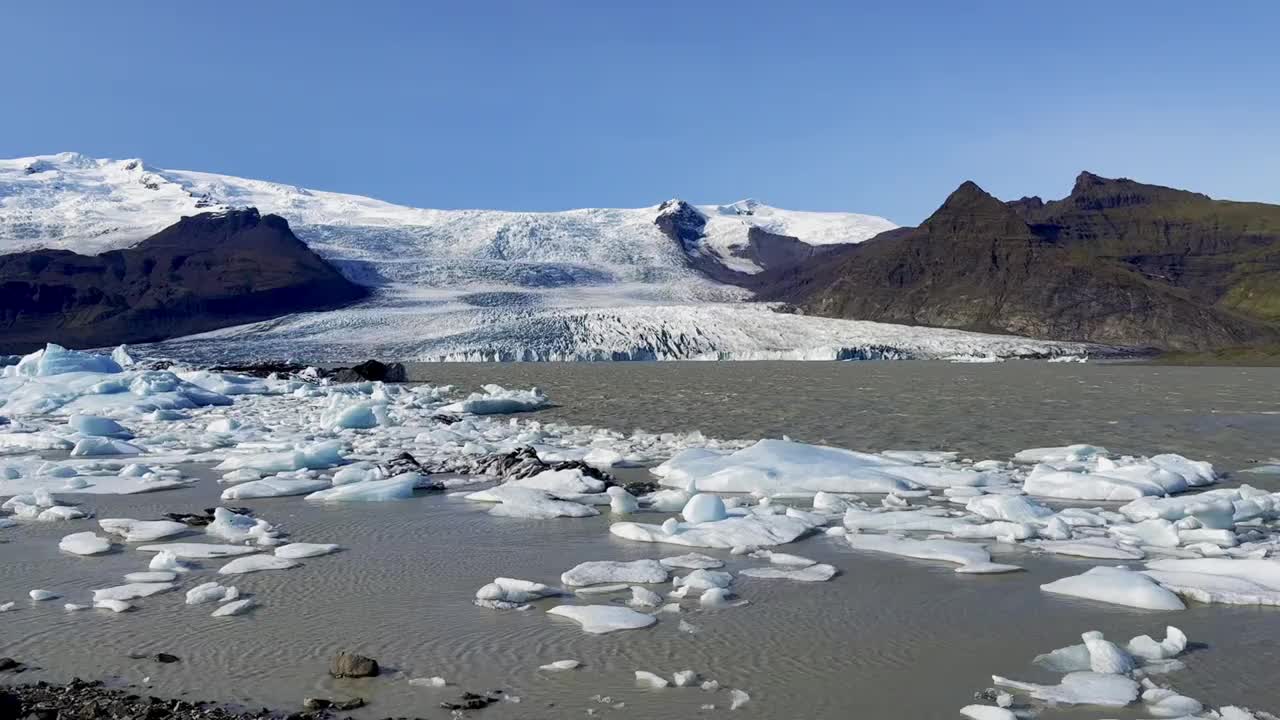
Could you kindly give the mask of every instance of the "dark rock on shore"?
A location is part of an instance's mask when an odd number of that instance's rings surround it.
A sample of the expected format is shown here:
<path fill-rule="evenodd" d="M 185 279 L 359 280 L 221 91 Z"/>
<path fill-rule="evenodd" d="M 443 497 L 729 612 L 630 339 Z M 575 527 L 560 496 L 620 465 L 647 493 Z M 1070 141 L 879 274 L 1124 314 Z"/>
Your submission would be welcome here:
<path fill-rule="evenodd" d="M 9 657 L 0 657 L 0 672 L 6 672 L 19 670 L 23 667 L 23 663 L 17 661 Z"/>
<path fill-rule="evenodd" d="M 371 658 L 357 654 L 343 652 L 335 656 L 330 663 L 329 674 L 336 678 L 352 678 L 373 677 L 379 675 L 380 669 L 377 661 Z"/>
<path fill-rule="evenodd" d="M 348 280 L 297 238 L 283 218 L 249 209 L 189 216 L 130 248 L 89 256 L 63 250 L 44 249 L 0 256 L 0 348 L 8 352 L 29 352 L 52 342 L 78 348 L 153 341 L 267 319 L 295 312 L 338 308 L 367 297 L 369 290 Z"/>
<path fill-rule="evenodd" d="M 162 652 L 156 654 L 154 657 L 155 661 L 164 664 L 168 664 L 177 663 L 181 661 L 178 656 Z"/>
<path fill-rule="evenodd" d="M 501 700 L 501 691 L 495 691 L 484 695 L 471 692 L 464 692 L 457 701 L 446 701 L 439 703 L 442 708 L 453 711 L 465 711 L 482 709 Z"/>

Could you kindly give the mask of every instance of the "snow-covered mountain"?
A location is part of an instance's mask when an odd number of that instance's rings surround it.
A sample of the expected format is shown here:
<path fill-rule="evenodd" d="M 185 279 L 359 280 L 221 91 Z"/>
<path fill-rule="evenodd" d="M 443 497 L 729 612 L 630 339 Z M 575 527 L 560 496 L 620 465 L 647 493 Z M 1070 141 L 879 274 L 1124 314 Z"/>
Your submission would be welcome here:
<path fill-rule="evenodd" d="M 341 311 L 295 315 L 167 343 L 160 350 L 229 358 L 226 354 L 342 361 L 372 355 L 409 359 L 475 358 L 502 359 L 829 357 L 861 353 L 874 346 L 879 354 L 922 356 L 994 349 L 1014 354 L 1052 352 L 1050 345 L 964 333 L 947 333 L 782 315 L 756 304 L 743 305 L 750 292 L 722 280 L 761 272 L 761 244 L 787 244 L 785 257 L 837 243 L 857 243 L 896 226 L 890 221 L 870 215 L 789 211 L 746 200 L 725 205 L 692 205 L 678 200 L 636 209 L 585 209 L 543 213 L 412 208 L 363 197 L 214 174 L 153 168 L 138 160 L 93 159 L 73 152 L 0 161 L 0 253 L 52 247 L 90 254 L 134 244 L 187 215 L 247 206 L 285 217 L 298 237 L 352 280 L 377 289 L 369 301 Z M 687 226 L 677 231 L 658 219 L 676 211 Z"/>

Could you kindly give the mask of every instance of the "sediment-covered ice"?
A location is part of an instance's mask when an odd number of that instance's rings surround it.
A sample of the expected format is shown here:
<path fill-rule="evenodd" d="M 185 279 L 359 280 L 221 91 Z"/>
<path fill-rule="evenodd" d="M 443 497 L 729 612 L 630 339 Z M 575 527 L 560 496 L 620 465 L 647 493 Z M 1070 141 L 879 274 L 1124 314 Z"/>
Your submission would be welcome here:
<path fill-rule="evenodd" d="M 625 607 L 605 605 L 562 605 L 551 609 L 547 613 L 567 618 L 579 623 L 585 632 L 593 634 L 603 634 L 625 630 L 639 629 L 653 625 L 657 621 L 654 616 L 640 613 Z"/>
<path fill-rule="evenodd" d="M 208 535 L 233 543 L 250 543 L 266 546 L 278 544 L 279 535 L 274 526 L 262 519 L 236 513 L 224 507 L 214 508 L 213 519 L 204 529 Z"/>

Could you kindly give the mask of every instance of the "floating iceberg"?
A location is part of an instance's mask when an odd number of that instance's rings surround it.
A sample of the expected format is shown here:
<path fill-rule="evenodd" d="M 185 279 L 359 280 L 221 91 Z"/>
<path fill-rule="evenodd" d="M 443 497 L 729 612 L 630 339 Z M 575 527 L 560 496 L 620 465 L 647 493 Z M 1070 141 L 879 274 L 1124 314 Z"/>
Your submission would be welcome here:
<path fill-rule="evenodd" d="M 806 520 L 784 515 L 751 515 L 704 523 L 673 523 L 669 526 L 629 522 L 613 523 L 609 531 L 616 536 L 636 541 L 665 543 L 694 547 L 721 548 L 727 549 L 737 547 L 768 547 L 789 543 L 812 531 L 815 526 Z"/>
<path fill-rule="evenodd" d="M 528 390 L 509 390 L 495 384 L 487 384 L 482 387 L 484 392 L 471 394 L 464 400 L 443 406 L 440 412 L 478 415 L 515 413 L 535 410 L 548 405 L 548 398 L 536 388 Z"/>
<path fill-rule="evenodd" d="M 1079 575 L 1064 578 L 1041 586 L 1041 590 L 1045 592 L 1143 609 L 1158 610 L 1183 610 L 1186 606 L 1175 594 L 1162 587 L 1146 575 L 1123 568 L 1099 566 Z"/>
<path fill-rule="evenodd" d="M 872 535 L 859 533 L 848 535 L 846 539 L 852 548 L 921 559 L 942 561 L 960 565 L 954 572 L 974 574 L 989 574 L 1010 572 L 1022 570 L 1017 566 L 993 563 L 988 551 L 981 545 L 950 540 L 918 540 L 892 535 Z"/>

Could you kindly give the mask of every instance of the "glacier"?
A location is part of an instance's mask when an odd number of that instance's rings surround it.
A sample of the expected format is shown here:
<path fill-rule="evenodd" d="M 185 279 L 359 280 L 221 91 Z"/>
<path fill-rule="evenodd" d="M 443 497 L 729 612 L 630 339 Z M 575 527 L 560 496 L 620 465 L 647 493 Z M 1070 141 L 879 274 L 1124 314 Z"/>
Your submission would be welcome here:
<path fill-rule="evenodd" d="M 358 196 L 209 173 L 152 168 L 138 159 L 114 160 L 64 153 L 0 161 L 0 253 L 47 247 L 92 253 L 130 246 L 187 215 L 249 206 L 285 217 L 298 237 L 352 280 L 374 289 L 369 299 L 341 310 L 298 314 L 139 347 L 138 353 L 197 362 L 236 362 L 285 359 L 339 363 L 371 356 L 423 361 L 672 360 L 810 360 L 938 358 L 954 356 L 1043 357 L 1108 353 L 1101 347 L 968 332 L 809 317 L 778 312 L 779 308 L 751 301 L 749 290 L 712 279 L 695 267 L 707 260 L 746 278 L 764 269 L 742 252 L 754 230 L 794 238 L 815 247 L 860 242 L 897 226 L 883 218 L 855 213 L 790 211 L 753 201 L 693 206 L 706 222 L 702 237 L 690 246 L 667 237 L 654 222 L 666 204 L 633 209 L 593 208 L 551 212 L 421 209 Z"/>

